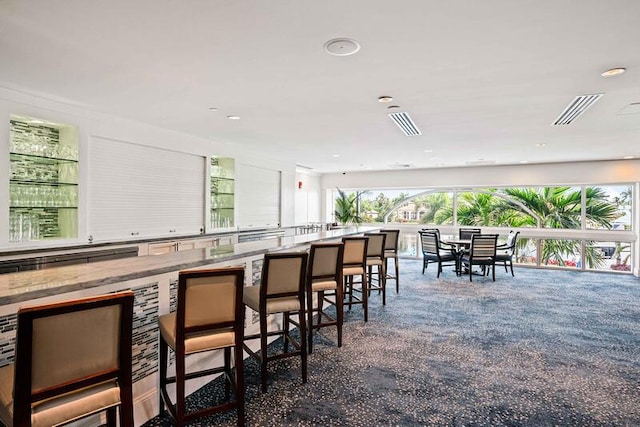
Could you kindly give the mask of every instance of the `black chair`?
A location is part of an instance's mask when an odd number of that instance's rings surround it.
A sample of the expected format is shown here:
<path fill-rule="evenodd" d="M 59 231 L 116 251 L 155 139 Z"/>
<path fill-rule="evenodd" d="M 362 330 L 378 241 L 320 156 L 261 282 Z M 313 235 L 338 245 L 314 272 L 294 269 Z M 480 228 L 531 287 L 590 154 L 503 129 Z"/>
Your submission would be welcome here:
<path fill-rule="evenodd" d="M 459 239 L 464 240 L 471 240 L 472 236 L 475 234 L 481 234 L 481 229 L 479 228 L 460 228 L 459 231 Z"/>
<path fill-rule="evenodd" d="M 492 270 L 492 278 L 495 282 L 495 266 L 496 258 L 497 234 L 473 234 L 472 237 L 469 252 L 462 254 L 460 261 L 460 265 L 464 265 L 468 268 L 470 281 L 472 281 L 473 272 L 471 268 L 475 265 L 482 266 L 483 272 L 483 276 L 489 266 Z"/>
<path fill-rule="evenodd" d="M 513 258 L 515 253 L 517 238 L 520 232 L 509 231 L 507 242 L 505 245 L 501 245 L 497 246 L 497 251 L 501 252 L 496 254 L 495 259 L 496 263 L 504 263 L 505 271 L 508 272 L 507 268 L 507 264 L 509 265 L 512 276 L 514 276 L 513 265 Z"/>
<path fill-rule="evenodd" d="M 437 262 L 438 266 L 437 277 L 439 278 L 443 265 L 454 265 L 456 270 L 455 269 L 457 275 L 459 271 L 458 255 L 453 247 L 441 245 L 438 233 L 432 232 L 420 232 L 423 257 L 423 265 L 422 274 L 424 274 L 425 270 L 428 266 L 429 262 Z"/>

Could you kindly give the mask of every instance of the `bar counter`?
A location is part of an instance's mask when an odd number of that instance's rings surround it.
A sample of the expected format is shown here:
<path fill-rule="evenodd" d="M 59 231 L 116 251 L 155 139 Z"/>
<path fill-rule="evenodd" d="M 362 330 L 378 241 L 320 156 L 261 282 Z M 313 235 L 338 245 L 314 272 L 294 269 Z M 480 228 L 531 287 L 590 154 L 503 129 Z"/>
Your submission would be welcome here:
<path fill-rule="evenodd" d="M 235 259 L 244 258 L 277 250 L 294 250 L 305 246 L 312 242 L 338 239 L 343 236 L 377 230 L 370 227 L 355 227 L 287 237 L 280 237 L 201 249 L 197 249 L 160 255 L 143 256 L 86 264 L 81 264 L 41 270 L 29 271 L 0 275 L 0 305 L 11 304 L 64 293 L 107 285 L 215 263 L 230 263 Z"/>
<path fill-rule="evenodd" d="M 139 426 L 157 414 L 158 316 L 176 310 L 178 272 L 187 269 L 241 266 L 245 269 L 245 286 L 259 284 L 264 254 L 268 252 L 306 250 L 311 243 L 325 241 L 337 240 L 344 236 L 376 231 L 375 227 L 354 227 L 307 234 L 271 238 L 201 249 L 194 249 L 158 255 L 149 255 L 20 272 L 0 275 L 0 367 L 13 361 L 18 309 L 22 306 L 36 305 L 132 289 L 134 294 L 133 343 L 133 384 L 135 425 Z M 188 361 L 188 369 L 200 370 L 221 361 L 221 354 L 195 355 Z M 245 316 L 246 334 L 259 332 L 258 318 L 251 310 L 246 310 Z M 206 378 L 201 381 L 195 379 L 187 388 L 187 393 L 193 392 L 211 380 Z M 276 327 L 281 320 L 281 316 L 271 315 L 269 329 Z M 99 419 L 87 425 L 100 425 Z"/>

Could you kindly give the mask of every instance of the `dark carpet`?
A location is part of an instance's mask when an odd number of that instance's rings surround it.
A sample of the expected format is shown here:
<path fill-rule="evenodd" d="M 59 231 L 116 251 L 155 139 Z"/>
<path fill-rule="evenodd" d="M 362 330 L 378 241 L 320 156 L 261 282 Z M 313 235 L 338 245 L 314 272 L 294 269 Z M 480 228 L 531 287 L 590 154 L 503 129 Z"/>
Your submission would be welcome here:
<path fill-rule="evenodd" d="M 640 279 L 626 275 L 516 268 L 515 278 L 498 268 L 496 282 L 484 277 L 460 278 L 446 268 L 438 280 L 433 265 L 421 276 L 421 261 L 401 260 L 400 294 L 395 294 L 395 282 L 389 281 L 386 307 L 381 305 L 381 298 L 374 294 L 370 305 L 369 322 L 363 323 L 361 306 L 346 313 L 343 348 L 334 347 L 335 329 L 325 328 L 309 358 L 308 384 L 301 384 L 299 360 L 290 359 L 269 365 L 269 393 L 260 394 L 258 366 L 251 359 L 246 362 L 246 425 L 273 426 L 289 425 L 316 426 L 640 426 Z M 221 398 L 222 388 L 217 380 L 192 395 L 189 400 L 193 407 Z M 203 426 L 231 426 L 236 424 L 235 412 L 211 417 L 193 424 Z M 166 416 L 148 421 L 146 427 L 171 426 Z"/>

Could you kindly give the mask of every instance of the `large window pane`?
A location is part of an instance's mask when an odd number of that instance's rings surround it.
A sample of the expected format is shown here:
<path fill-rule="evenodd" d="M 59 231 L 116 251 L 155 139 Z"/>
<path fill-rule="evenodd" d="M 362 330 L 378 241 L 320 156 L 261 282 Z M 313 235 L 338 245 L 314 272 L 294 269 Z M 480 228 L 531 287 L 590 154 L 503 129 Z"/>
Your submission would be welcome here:
<path fill-rule="evenodd" d="M 547 267 L 560 267 L 581 268 L 581 240 L 551 239 L 541 239 L 540 246 L 540 265 Z"/>
<path fill-rule="evenodd" d="M 631 272 L 631 242 L 616 242 L 592 241 L 586 243 L 586 253 L 588 257 L 591 254 L 596 255 L 598 259 L 598 263 L 591 263 L 587 262 L 587 268 L 592 270 L 611 271 Z"/>
<path fill-rule="evenodd" d="M 535 239 L 518 238 L 517 243 L 514 260 L 514 263 L 526 265 L 537 265 L 537 240 Z"/>
<path fill-rule="evenodd" d="M 620 185 L 618 186 L 597 186 L 585 188 L 586 210 L 586 229 L 631 230 L 631 219 L 632 193 L 630 185 Z"/>
<path fill-rule="evenodd" d="M 421 224 L 432 225 L 453 225 L 453 193 L 438 192 L 416 197 L 414 201 L 418 207 L 419 215 L 419 221 Z"/>

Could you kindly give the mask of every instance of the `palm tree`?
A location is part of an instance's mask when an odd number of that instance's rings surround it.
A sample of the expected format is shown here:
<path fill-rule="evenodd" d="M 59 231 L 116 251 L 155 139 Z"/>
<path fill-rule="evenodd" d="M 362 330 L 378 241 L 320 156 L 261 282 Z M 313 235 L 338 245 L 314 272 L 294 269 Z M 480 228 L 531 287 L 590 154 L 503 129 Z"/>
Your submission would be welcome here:
<path fill-rule="evenodd" d="M 349 224 L 361 224 L 363 220 L 359 212 L 359 197 L 366 192 L 359 192 L 346 194 L 346 193 L 338 188 L 338 196 L 335 201 L 335 208 L 334 213 L 336 221 L 337 221 L 344 225 Z"/>
<path fill-rule="evenodd" d="M 511 188 L 503 189 L 504 193 L 517 200 L 536 214 L 543 228 L 579 229 L 581 226 L 582 206 L 581 190 L 566 186 L 564 187 L 525 188 Z M 586 206 L 585 219 L 589 224 L 606 228 L 611 228 L 611 222 L 616 219 L 619 215 L 615 204 L 608 201 L 607 194 L 602 189 L 595 187 L 589 187 L 585 189 Z M 545 264 L 554 263 L 561 265 L 566 265 L 565 260 L 580 252 L 580 241 L 547 239 L 542 241 L 540 258 Z M 586 245 L 585 254 L 586 263 L 591 267 L 597 267 L 603 264 L 602 253 L 592 245 Z M 528 215 L 531 220 L 536 220 Z"/>

